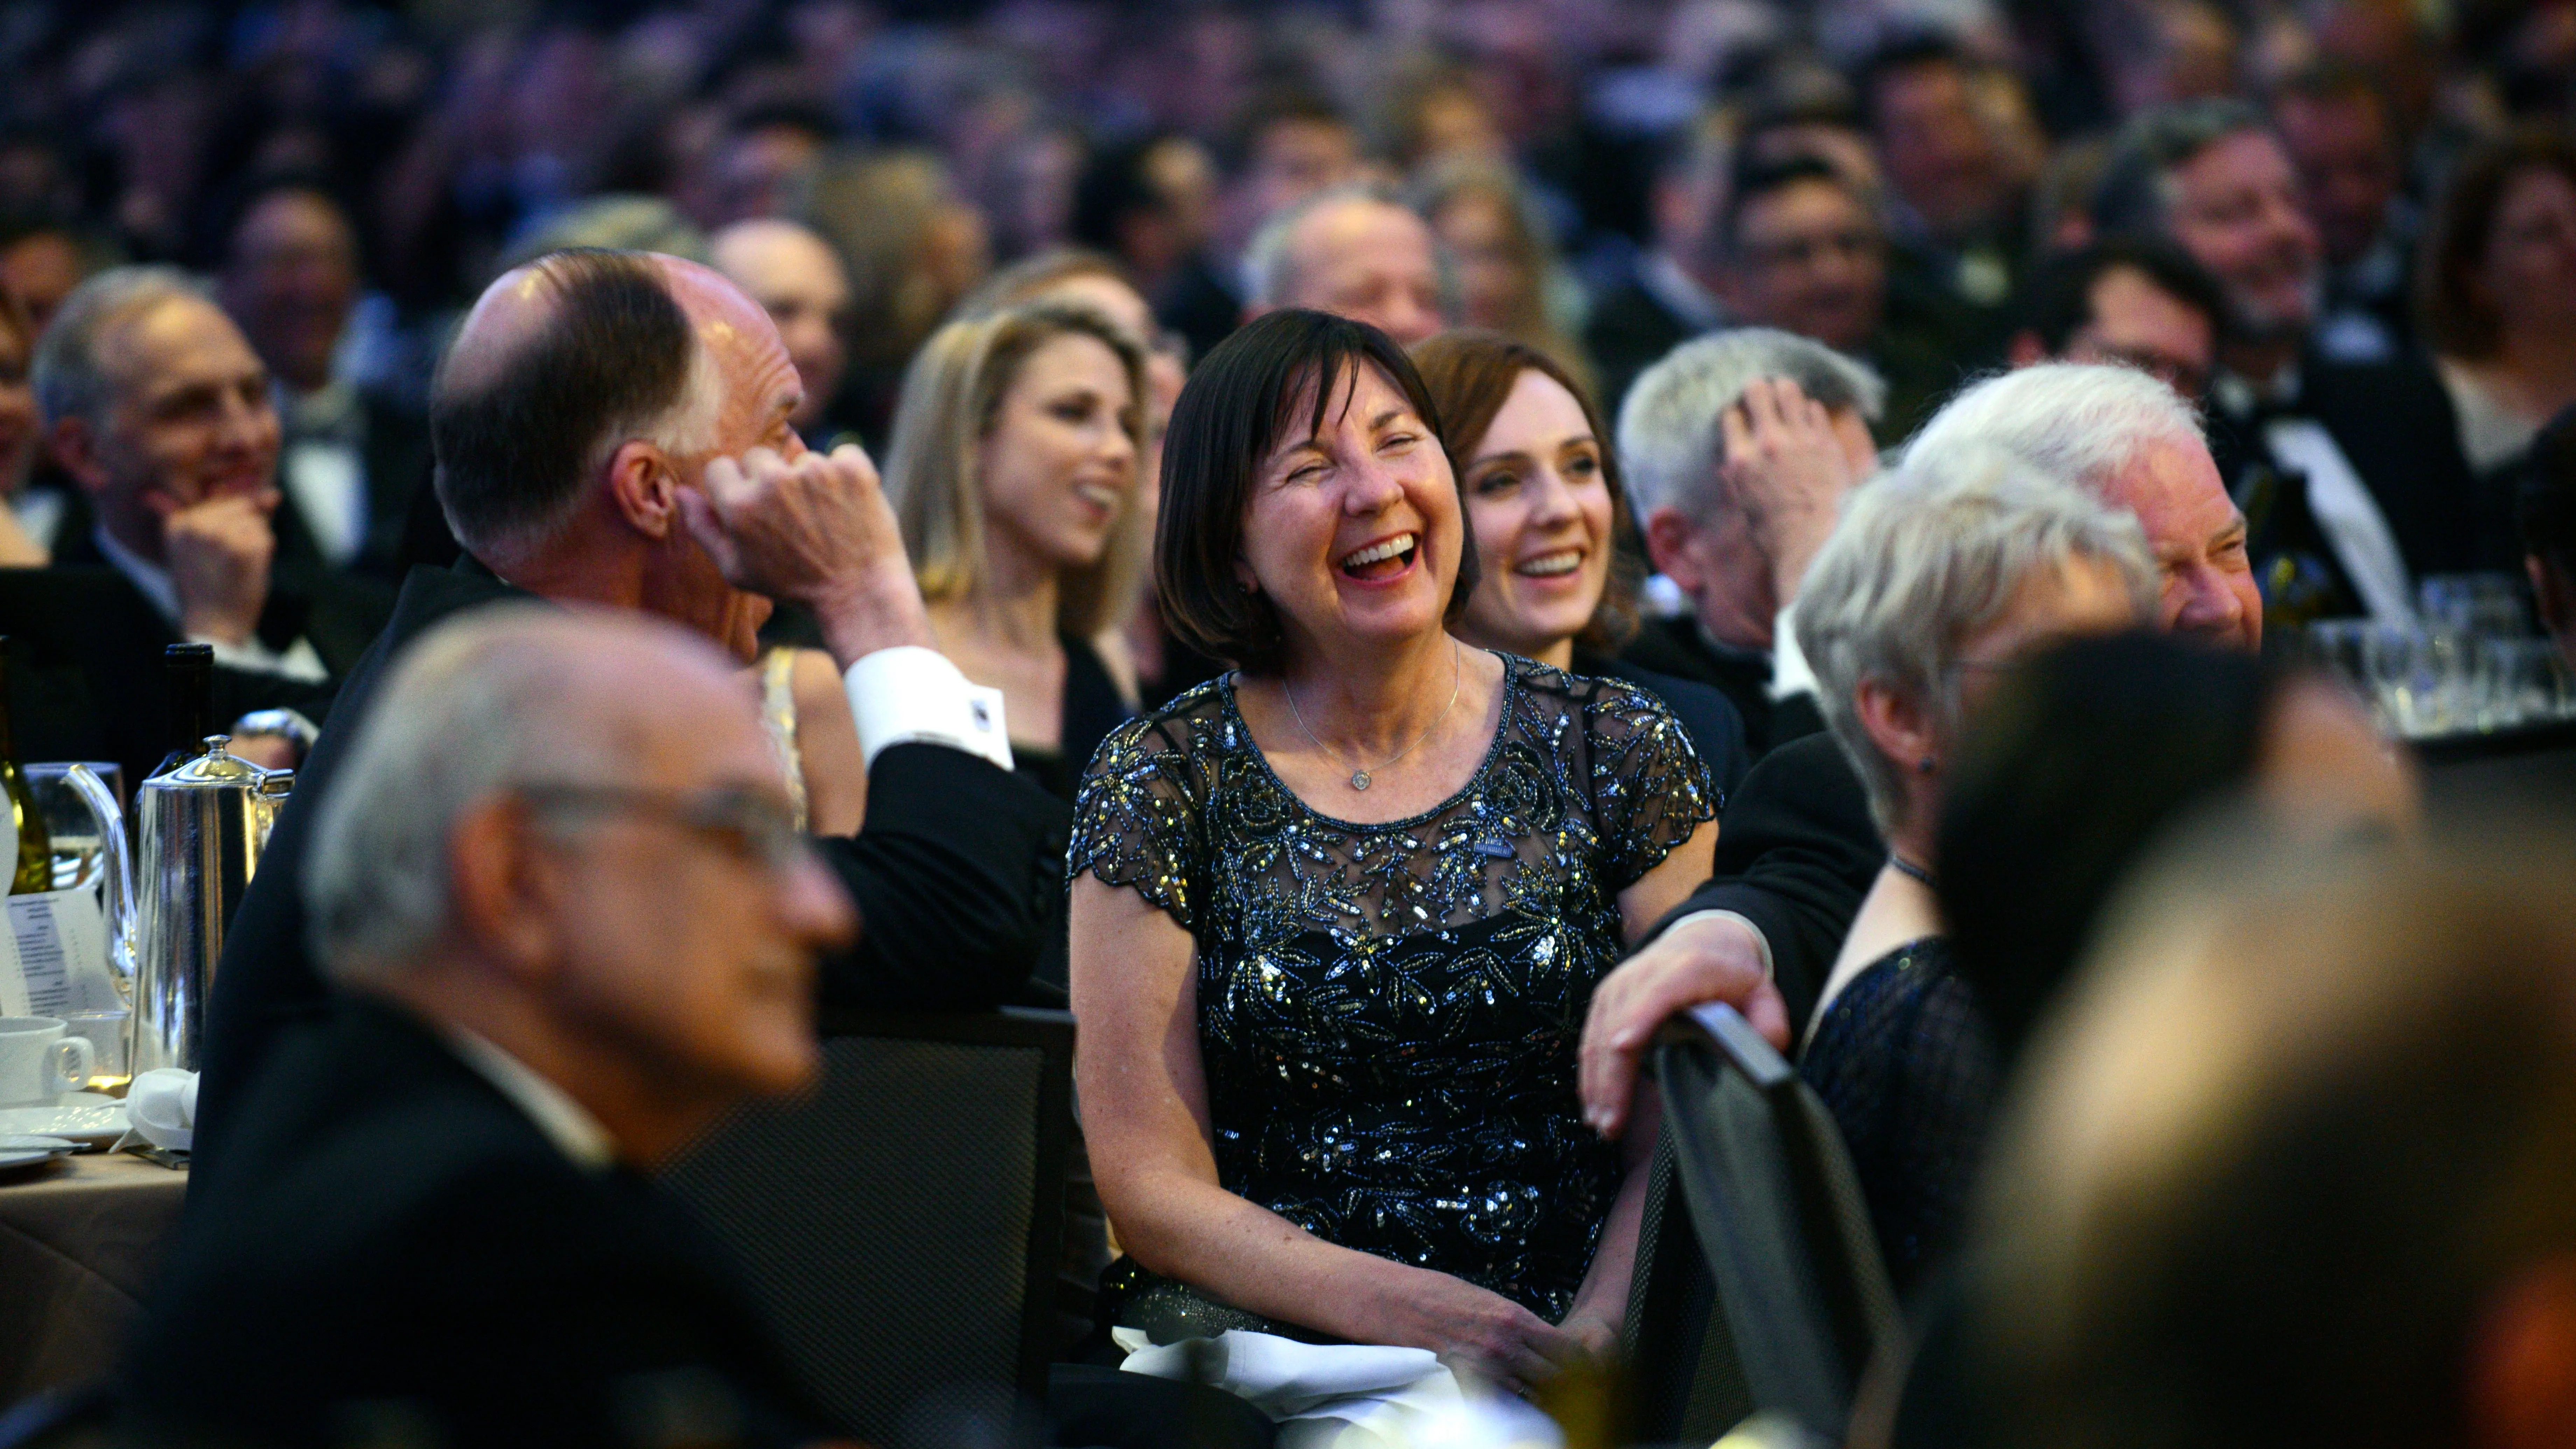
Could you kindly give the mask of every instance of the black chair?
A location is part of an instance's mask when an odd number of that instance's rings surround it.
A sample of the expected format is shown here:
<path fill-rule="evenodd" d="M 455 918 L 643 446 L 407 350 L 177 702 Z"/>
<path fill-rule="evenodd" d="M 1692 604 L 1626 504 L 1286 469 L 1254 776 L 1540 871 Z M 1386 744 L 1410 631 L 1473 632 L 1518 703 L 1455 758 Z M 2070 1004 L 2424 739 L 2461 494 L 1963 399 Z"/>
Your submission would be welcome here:
<path fill-rule="evenodd" d="M 1833 1443 L 1843 1436 L 1858 1378 L 1874 1353 L 1899 1331 L 1899 1315 L 1856 1182 L 1832 1117 L 1786 1062 L 1730 1007 L 1712 1004 L 1674 1017 L 1659 1034 L 1653 1058 L 1665 1110 L 1631 1291 L 1627 1341 L 1636 1393 L 1633 1430 L 1640 1440 L 1708 1443 L 1753 1414 L 1780 1415 Z"/>
<path fill-rule="evenodd" d="M 848 1434 L 893 1449 L 919 1442 L 1037 1442 L 1056 1325 L 1055 1278 L 1063 1254 L 1065 1157 L 1071 1132 L 1072 1019 L 1063 1013 L 1015 1011 L 990 1015 L 864 1015 L 826 1021 L 822 1082 L 796 1103 L 758 1105 L 733 1115 L 671 1170 L 665 1181 L 739 1257 L 809 1391 Z"/>

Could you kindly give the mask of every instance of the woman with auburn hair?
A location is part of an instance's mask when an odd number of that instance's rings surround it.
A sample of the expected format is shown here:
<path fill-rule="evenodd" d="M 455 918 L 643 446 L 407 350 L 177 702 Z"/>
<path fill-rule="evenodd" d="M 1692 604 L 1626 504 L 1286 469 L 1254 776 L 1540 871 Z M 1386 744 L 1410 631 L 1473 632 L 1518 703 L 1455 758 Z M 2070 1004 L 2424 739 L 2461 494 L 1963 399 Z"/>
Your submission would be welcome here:
<path fill-rule="evenodd" d="M 1616 655 L 1636 629 L 1640 564 L 1633 521 L 1613 449 L 1588 394 L 1562 364 L 1540 349 L 1490 331 L 1442 333 L 1411 351 L 1437 411 L 1440 440 L 1456 474 L 1484 570 L 1453 632 L 1469 643 L 1520 655 L 1580 675 L 1623 679 L 1657 697 L 1682 724 L 1723 794 L 1731 791 L 1750 765 L 1740 715 L 1715 687 L 1636 667 Z"/>
<path fill-rule="evenodd" d="M 1138 461 L 1144 449 L 1144 361 L 1127 333 L 1088 309 L 1040 304 L 948 324 L 931 337 L 907 373 L 886 470 L 886 487 L 918 576 L 937 644 L 973 682 L 1001 690 L 1019 770 L 1066 799 L 1100 741 L 1137 708 L 1136 680 L 1117 630 L 1133 609 L 1148 545 L 1137 489 Z"/>

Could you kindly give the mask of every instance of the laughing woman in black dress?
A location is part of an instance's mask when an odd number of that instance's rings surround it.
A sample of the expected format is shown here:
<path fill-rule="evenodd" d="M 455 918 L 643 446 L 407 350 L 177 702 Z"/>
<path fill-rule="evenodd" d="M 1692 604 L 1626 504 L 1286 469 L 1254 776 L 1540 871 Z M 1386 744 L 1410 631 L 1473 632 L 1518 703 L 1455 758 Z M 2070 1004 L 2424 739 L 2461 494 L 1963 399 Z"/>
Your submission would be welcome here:
<path fill-rule="evenodd" d="M 1310 1337 L 1426 1347 L 1507 1386 L 1527 1386 L 1579 1350 L 1607 1348 L 1624 1315 L 1650 1131 L 1607 1144 L 1580 1121 L 1574 1053 L 1593 984 L 1706 871 L 1716 831 L 1708 772 L 1667 710 L 1639 689 L 1464 645 L 1447 632 L 1475 579 L 1474 549 L 1419 375 L 1383 333 L 1317 312 L 1284 312 L 1258 320 L 1209 355 L 1180 398 L 1169 437 L 1156 559 L 1166 619 L 1236 670 L 1113 732 L 1082 781 L 1072 852 L 1072 980 L 1085 1128 L 1102 1197 L 1129 1253 L 1104 1282 L 1109 1319 L 1168 1338 L 1244 1326 Z"/>

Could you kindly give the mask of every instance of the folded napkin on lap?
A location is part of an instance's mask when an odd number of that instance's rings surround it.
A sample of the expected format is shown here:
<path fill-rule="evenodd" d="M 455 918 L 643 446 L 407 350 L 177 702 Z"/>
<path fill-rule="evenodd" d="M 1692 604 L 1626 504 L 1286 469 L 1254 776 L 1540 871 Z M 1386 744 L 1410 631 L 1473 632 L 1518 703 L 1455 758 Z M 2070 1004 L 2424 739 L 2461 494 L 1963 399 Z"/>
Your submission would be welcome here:
<path fill-rule="evenodd" d="M 1248 1330 L 1228 1330 L 1219 1337 L 1151 1346 L 1141 1329 L 1113 1329 L 1112 1340 L 1128 1352 L 1122 1369 L 1152 1376 L 1209 1383 L 1245 1399 L 1279 1424 L 1277 1449 L 1339 1449 L 1451 1442 L 1461 1420 L 1504 1419 L 1510 1423 L 1483 1424 L 1460 1444 L 1560 1444 L 1554 1425 L 1516 1401 L 1469 1400 L 1451 1371 L 1428 1349 L 1370 1345 L 1315 1345 Z"/>

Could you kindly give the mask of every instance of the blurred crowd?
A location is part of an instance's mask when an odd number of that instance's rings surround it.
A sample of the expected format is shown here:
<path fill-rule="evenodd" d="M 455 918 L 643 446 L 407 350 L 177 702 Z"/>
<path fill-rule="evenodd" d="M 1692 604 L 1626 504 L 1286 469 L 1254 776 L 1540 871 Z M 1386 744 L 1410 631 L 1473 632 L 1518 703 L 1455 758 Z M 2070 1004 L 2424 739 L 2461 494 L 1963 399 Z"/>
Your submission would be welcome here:
<path fill-rule="evenodd" d="M 800 431 L 884 448 L 904 367 L 933 330 L 995 270 L 1074 246 L 1099 256 L 1149 304 L 1152 350 L 1182 368 L 1264 305 L 1324 304 L 1411 343 L 1450 324 L 1501 331 L 1558 359 L 1612 417 L 1634 376 L 1679 341 L 1727 323 L 1778 326 L 1868 362 L 1889 386 L 1874 431 L 1892 444 L 1969 374 L 2045 354 L 2141 362 L 2248 427 L 2225 482 L 2250 508 L 2274 616 L 2396 615 L 2401 572 L 2514 565 L 2509 498 L 2468 481 L 2496 477 L 2576 390 L 2576 156 L 2564 136 L 2576 66 L 2576 5 L 2509 0 L 2098 0 L 2074 7 L 1998 0 L 1250 5 L 710 3 L 653 7 L 428 0 L 402 8 L 299 0 L 272 5 L 13 6 L 0 46 L 15 83 L 0 110 L 0 343 L 23 367 L 35 337 L 79 280 L 117 262 L 170 262 L 207 276 L 272 379 L 284 434 L 286 499 L 331 565 L 398 579 L 404 562 L 445 552 L 417 538 L 430 370 L 472 295 L 507 266 L 568 243 L 642 247 L 715 263 L 771 309 L 806 384 Z M 80 509 L 20 389 L 0 379 L 0 469 L 37 551 Z M 2355 539 L 2334 514 L 2266 526 L 2279 479 L 2233 474 L 2358 474 L 2388 526 Z M 2351 467 L 2251 436 L 2285 398 L 2320 415 Z M 2122 267 L 2049 265 L 2117 232 L 2175 244 Z M 1355 184 L 1388 204 L 1295 216 L 1301 201 Z"/>

